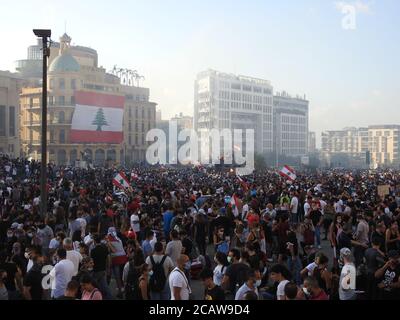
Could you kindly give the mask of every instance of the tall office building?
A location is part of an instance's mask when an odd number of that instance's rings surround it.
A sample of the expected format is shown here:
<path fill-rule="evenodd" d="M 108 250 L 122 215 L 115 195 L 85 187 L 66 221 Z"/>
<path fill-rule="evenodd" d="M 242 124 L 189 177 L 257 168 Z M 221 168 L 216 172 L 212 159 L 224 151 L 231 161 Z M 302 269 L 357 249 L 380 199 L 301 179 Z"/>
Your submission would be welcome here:
<path fill-rule="evenodd" d="M 283 92 L 275 94 L 273 99 L 274 129 L 274 149 L 278 154 L 290 156 L 300 156 L 308 154 L 308 142 L 309 102 L 303 97 L 298 96 L 292 97 L 284 91 Z"/>
<path fill-rule="evenodd" d="M 195 82 L 194 103 L 194 129 L 200 134 L 207 134 L 212 129 L 254 129 L 255 135 L 255 151 L 259 153 L 264 154 L 273 150 L 273 87 L 269 81 L 250 77 L 224 73 L 213 70 L 208 70 L 198 74 Z"/>

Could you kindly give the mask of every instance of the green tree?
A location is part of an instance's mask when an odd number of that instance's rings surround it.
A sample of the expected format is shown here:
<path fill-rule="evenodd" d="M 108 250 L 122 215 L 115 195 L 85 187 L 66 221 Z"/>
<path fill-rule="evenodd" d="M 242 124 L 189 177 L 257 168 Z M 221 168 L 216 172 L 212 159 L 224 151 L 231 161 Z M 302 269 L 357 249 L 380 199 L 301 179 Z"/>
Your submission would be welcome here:
<path fill-rule="evenodd" d="M 92 123 L 92 125 L 97 125 L 96 131 L 102 131 L 102 126 L 108 126 L 108 124 L 105 118 L 103 109 L 101 108 L 100 107 L 96 114 L 95 118 Z"/>

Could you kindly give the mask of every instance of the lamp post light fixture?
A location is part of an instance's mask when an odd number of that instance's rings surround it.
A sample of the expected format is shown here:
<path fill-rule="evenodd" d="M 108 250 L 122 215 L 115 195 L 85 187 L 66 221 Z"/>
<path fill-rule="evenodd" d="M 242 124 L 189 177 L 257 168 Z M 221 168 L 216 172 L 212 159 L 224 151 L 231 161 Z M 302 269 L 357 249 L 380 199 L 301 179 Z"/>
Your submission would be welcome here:
<path fill-rule="evenodd" d="M 51 36 L 51 30 L 47 29 L 34 29 L 33 32 L 36 36 L 42 39 L 43 72 L 42 79 L 42 94 L 41 133 L 41 163 L 40 186 L 40 213 L 43 218 L 47 213 L 47 62 L 50 55 L 50 49 L 48 46 L 49 39 Z"/>

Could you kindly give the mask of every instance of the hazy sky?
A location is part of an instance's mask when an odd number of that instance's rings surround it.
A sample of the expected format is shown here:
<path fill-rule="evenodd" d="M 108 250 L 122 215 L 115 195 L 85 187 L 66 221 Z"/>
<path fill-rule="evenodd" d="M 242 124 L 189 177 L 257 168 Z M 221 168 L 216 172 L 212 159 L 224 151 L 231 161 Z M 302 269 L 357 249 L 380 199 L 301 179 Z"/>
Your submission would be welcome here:
<path fill-rule="evenodd" d="M 211 68 L 226 72 L 252 76 L 270 80 L 276 91 L 285 90 L 292 94 L 306 94 L 310 102 L 310 129 L 316 131 L 342 128 L 346 126 L 362 126 L 370 124 L 400 123 L 400 79 L 400 0 L 353 1 L 311 0 L 249 0 L 245 1 L 225 0 L 84 0 L 10 1 L 0 0 L 0 31 L 2 44 L 0 52 L 0 69 L 13 69 L 15 60 L 25 58 L 27 46 L 36 42 L 31 28 L 52 28 L 54 41 L 64 32 L 64 22 L 67 21 L 67 32 L 72 38 L 72 43 L 95 48 L 99 55 L 99 64 L 110 70 L 114 64 L 137 70 L 145 76 L 144 86 L 149 87 L 151 100 L 159 104 L 165 119 L 179 112 L 193 114 L 193 85 L 196 74 L 204 69 Z M 353 4 L 357 10 L 355 30 L 343 30 L 342 25 L 343 14 L 339 9 L 346 3 Z"/>

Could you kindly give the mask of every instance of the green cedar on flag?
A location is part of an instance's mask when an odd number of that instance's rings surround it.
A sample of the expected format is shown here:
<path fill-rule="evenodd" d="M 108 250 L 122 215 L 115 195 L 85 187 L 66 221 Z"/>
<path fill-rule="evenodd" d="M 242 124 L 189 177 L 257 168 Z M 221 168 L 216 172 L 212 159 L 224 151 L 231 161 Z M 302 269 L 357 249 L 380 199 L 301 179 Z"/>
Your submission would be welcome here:
<path fill-rule="evenodd" d="M 127 178 L 123 172 L 121 171 L 115 176 L 112 182 L 115 186 L 121 189 L 126 189 L 131 187 L 129 183 Z"/>
<path fill-rule="evenodd" d="M 102 126 L 108 126 L 108 124 L 105 117 L 104 113 L 103 108 L 99 108 L 97 112 L 94 121 L 93 119 L 92 125 L 97 125 L 96 131 L 102 131 Z"/>

